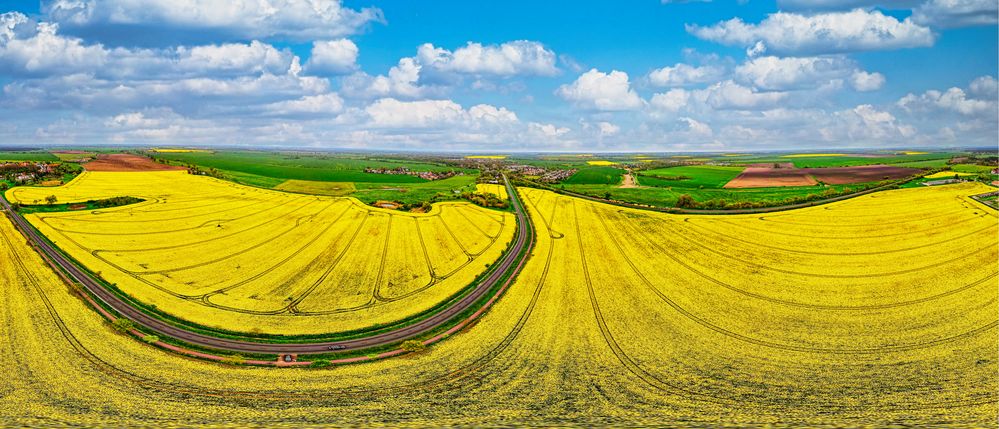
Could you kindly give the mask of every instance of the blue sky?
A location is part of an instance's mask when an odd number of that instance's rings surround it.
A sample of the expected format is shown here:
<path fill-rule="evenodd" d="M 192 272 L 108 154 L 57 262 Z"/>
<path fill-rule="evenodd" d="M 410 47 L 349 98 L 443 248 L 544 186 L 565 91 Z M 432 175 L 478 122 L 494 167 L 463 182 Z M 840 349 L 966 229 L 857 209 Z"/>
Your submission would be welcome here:
<path fill-rule="evenodd" d="M 83 144 L 208 145 L 497 151 L 708 151 L 816 148 L 994 146 L 997 140 L 997 6 L 994 0 L 820 0 L 663 2 L 658 0 L 622 2 L 325 1 L 316 9 L 306 0 L 248 0 L 237 6 L 225 0 L 51 0 L 4 2 L 0 14 L 0 144 Z"/>

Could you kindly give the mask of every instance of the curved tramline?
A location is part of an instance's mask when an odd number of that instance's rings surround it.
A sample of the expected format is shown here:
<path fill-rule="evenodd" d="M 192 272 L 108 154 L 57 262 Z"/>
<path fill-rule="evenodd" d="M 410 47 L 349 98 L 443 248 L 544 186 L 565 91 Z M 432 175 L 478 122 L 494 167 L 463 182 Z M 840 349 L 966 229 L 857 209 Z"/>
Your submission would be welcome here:
<path fill-rule="evenodd" d="M 138 195 L 148 201 L 134 205 L 94 211 L 28 214 L 25 218 L 59 249 L 110 284 L 113 289 L 172 318 L 199 326 L 202 331 L 216 330 L 241 336 L 279 335 L 284 337 L 325 335 L 381 329 L 435 309 L 468 292 L 468 285 L 494 265 L 513 238 L 516 225 L 510 213 L 490 211 L 467 203 L 438 203 L 428 214 L 405 213 L 366 206 L 353 199 L 291 194 L 247 187 L 183 172 L 123 173 L 86 172 L 64 188 L 14 188 L 6 194 L 12 201 L 32 201 L 45 192 L 69 202 L 115 195 Z M 455 248 L 464 255 L 454 259 Z"/>
<path fill-rule="evenodd" d="M 840 421 L 891 422 L 913 426 L 941 425 L 990 426 L 999 407 L 996 358 L 999 258 L 996 240 L 999 224 L 995 211 L 964 198 L 983 191 L 982 185 L 964 185 L 896 190 L 834 203 L 832 211 L 821 207 L 784 212 L 784 225 L 760 220 L 759 215 L 717 216 L 673 215 L 611 206 L 534 189 L 519 189 L 514 204 L 522 202 L 537 228 L 532 254 L 499 300 L 490 292 L 490 310 L 449 340 L 402 359 L 386 359 L 313 371 L 275 371 L 264 368 L 235 368 L 171 356 L 126 337 L 110 334 L 105 322 L 69 294 L 18 237 L 10 223 L 0 225 L 2 253 L 23 255 L 16 264 L 0 264 L 0 280 L 9 285 L 0 299 L 0 344 L 9 353 L 8 389 L 0 415 L 22 426 L 37 425 L 18 410 L 37 405 L 75 425 L 97 425 L 113 412 L 122 424 L 196 417 L 202 424 L 237 424 L 278 419 L 343 424 L 359 421 L 388 426 L 425 425 L 486 426 L 500 416 L 507 424 L 532 425 L 538 409 L 559 412 L 559 425 L 611 424 L 625 426 L 660 426 L 672 422 L 710 426 L 720 420 L 752 424 L 778 421 L 793 426 L 822 426 L 832 414 Z M 928 221 L 909 209 L 901 216 L 886 208 L 908 206 L 918 200 L 926 215 L 948 214 Z M 822 235 L 820 228 L 806 223 L 837 223 L 842 233 Z M 816 254 L 797 251 L 839 247 L 843 254 Z M 735 233 L 736 226 L 753 228 L 753 234 Z M 724 259 L 710 250 L 731 253 Z M 58 391 L 58 398 L 37 392 Z M 86 394 L 98 388 L 108 395 Z M 712 416 L 704 422 L 690 416 Z"/>
<path fill-rule="evenodd" d="M 311 222 L 337 204 L 340 212 L 316 234 L 270 268 L 261 263 L 263 270 L 249 277 L 200 293 L 181 293 L 152 282 L 152 275 L 164 276 L 205 267 L 214 268 L 218 263 L 255 250 L 272 242 L 270 236 L 241 249 L 239 242 L 224 242 L 222 247 L 230 247 L 230 253 L 219 256 L 194 255 L 203 259 L 180 264 L 173 260 L 147 256 L 152 251 L 177 252 L 186 245 L 138 248 L 134 251 L 152 261 L 162 261 L 159 269 L 138 270 L 108 260 L 102 254 L 120 256 L 128 251 L 92 249 L 85 240 L 99 241 L 85 234 L 69 232 L 52 223 L 80 216 L 76 213 L 29 215 L 35 226 L 63 248 L 58 250 L 27 224 L 26 220 L 15 214 L 14 218 L 50 259 L 107 305 L 150 331 L 199 346 L 222 350 L 257 353 L 308 353 L 329 352 L 329 347 L 336 344 L 338 351 L 382 346 L 431 332 L 473 306 L 502 280 L 514 277 L 525 248 L 530 245 L 529 228 L 519 203 L 515 204 L 520 223 L 508 222 L 510 214 L 488 211 L 463 203 L 441 203 L 429 214 L 413 215 L 368 208 L 351 200 L 305 197 L 318 203 L 311 213 L 295 219 L 288 228 L 294 229 Z M 359 333 L 340 341 L 266 343 L 258 341 L 218 338 L 199 329 L 194 331 L 135 308 L 128 302 L 142 295 L 122 284 L 115 285 L 130 295 L 126 298 L 92 278 L 59 250 L 65 251 L 86 263 L 90 256 L 136 281 L 131 287 L 142 283 L 183 301 L 218 310 L 261 317 L 306 317 L 316 324 L 327 323 L 334 316 L 358 319 L 357 311 L 377 309 L 391 313 L 390 305 L 402 305 L 410 312 L 386 315 L 402 321 L 385 324 L 385 329 L 372 329 L 369 334 Z M 438 221 L 467 256 L 467 261 L 437 276 L 430 255 L 437 251 L 437 247 L 428 247 L 422 233 L 393 235 L 392 221 L 411 222 L 413 226 L 424 220 Z M 358 292 L 368 296 L 356 305 L 340 300 L 342 308 L 324 309 L 312 303 L 338 302 L 336 295 L 330 295 L 330 287 L 365 286 L 364 282 L 351 282 L 335 276 L 346 258 L 356 256 L 355 246 L 372 249 L 369 266 L 378 266 L 367 273 L 374 281 Z M 257 310 L 216 302 L 215 297 L 228 297 L 244 288 L 286 289 L 315 269 L 323 270 L 313 282 L 274 310 Z M 267 276 L 273 268 L 294 262 L 328 230 L 339 226 L 341 230 L 328 247 L 283 282 L 269 283 Z M 403 267 L 426 272 L 394 270 L 392 238 L 411 240 L 414 245 L 407 248 L 419 262 Z M 504 256 L 492 266 L 480 280 L 463 273 L 487 255 L 497 255 L 502 252 Z M 489 224 L 479 227 L 481 237 L 465 232 L 459 236 L 451 231 L 451 218 L 473 223 L 472 217 Z M 101 218 L 113 212 L 127 217 L 142 216 L 144 206 L 132 206 L 100 213 Z M 500 243 L 518 223 L 516 240 L 505 253 Z M 104 235 L 119 235 L 135 243 L 136 237 L 149 234 L 104 230 Z M 412 301 L 429 290 L 440 302 L 420 304 Z M 197 244 L 231 240 L 232 233 L 201 240 Z M 364 233 L 373 234 L 379 241 L 365 245 L 357 238 Z M 369 219 L 387 219 L 385 228 L 373 228 Z M 397 279 L 405 274 L 418 281 L 408 286 Z M 353 218 L 345 226 L 338 221 L 352 210 Z M 289 202 L 299 202 L 304 199 L 295 195 Z M 415 315 L 409 322 L 404 319 L 408 313 Z M 145 263 L 132 263 L 140 268 L 147 268 Z M 184 320 L 196 319 L 182 312 Z M 254 223 L 258 227 L 274 220 Z M 293 213 L 307 206 L 289 209 Z M 182 175 L 170 178 L 175 180 L 187 177 Z M 432 290 L 443 287 L 448 288 L 442 292 Z M 355 323 L 373 323 L 362 319 Z"/>

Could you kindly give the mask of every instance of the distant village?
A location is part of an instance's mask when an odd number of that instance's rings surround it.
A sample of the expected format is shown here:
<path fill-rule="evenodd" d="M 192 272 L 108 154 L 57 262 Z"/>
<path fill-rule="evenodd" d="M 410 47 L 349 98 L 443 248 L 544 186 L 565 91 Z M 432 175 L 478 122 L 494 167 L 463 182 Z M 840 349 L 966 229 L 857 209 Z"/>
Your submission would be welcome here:
<path fill-rule="evenodd" d="M 0 178 L 9 182 L 20 185 L 27 184 L 31 184 L 45 180 L 58 179 L 66 172 L 61 163 L 57 163 L 26 161 L 15 161 L 13 162 L 0 162 Z"/>
<path fill-rule="evenodd" d="M 445 179 L 456 176 L 464 175 L 464 172 L 452 170 L 444 171 L 413 171 L 405 167 L 399 167 L 390 169 L 386 168 L 371 168 L 369 167 L 364 169 L 364 173 L 395 175 L 406 175 L 419 177 L 423 179 L 432 181 Z"/>
<path fill-rule="evenodd" d="M 535 180 L 545 183 L 557 183 L 567 179 L 577 172 L 577 169 L 550 169 L 529 165 L 511 165 L 506 168 L 523 176 L 533 176 L 538 178 Z"/>

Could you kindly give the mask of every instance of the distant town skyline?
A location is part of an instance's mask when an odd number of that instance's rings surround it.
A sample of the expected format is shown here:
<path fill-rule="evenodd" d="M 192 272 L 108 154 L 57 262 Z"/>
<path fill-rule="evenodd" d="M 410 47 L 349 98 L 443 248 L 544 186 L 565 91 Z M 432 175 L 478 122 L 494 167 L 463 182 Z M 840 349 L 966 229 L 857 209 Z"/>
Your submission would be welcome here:
<path fill-rule="evenodd" d="M 927 0 L 881 1 L 848 0 L 576 2 L 334 1 L 278 0 L 225 1 L 221 0 L 54 0 L 5 2 L 0 9 L 0 146 L 113 144 L 466 151 L 642 151 L 659 152 L 809 149 L 994 147 L 999 139 L 999 110 L 997 6 L 995 0 Z"/>

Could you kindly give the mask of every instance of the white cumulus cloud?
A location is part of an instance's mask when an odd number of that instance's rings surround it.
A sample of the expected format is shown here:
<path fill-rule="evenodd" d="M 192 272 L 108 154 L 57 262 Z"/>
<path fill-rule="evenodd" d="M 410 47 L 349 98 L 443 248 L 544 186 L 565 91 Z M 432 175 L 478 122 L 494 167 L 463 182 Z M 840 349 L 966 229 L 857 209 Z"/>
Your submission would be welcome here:
<path fill-rule="evenodd" d="M 699 97 L 704 99 L 707 104 L 715 109 L 755 110 L 775 107 L 787 97 L 787 92 L 761 92 L 738 84 L 730 80 L 712 85 L 700 92 Z"/>
<path fill-rule="evenodd" d="M 419 46 L 416 58 L 421 64 L 445 72 L 502 76 L 529 75 L 551 76 L 558 73 L 555 53 L 537 41 L 518 40 L 496 45 L 488 45 L 472 42 L 453 51 L 437 47 L 429 43 Z"/>
<path fill-rule="evenodd" d="M 879 90 L 884 84 L 886 79 L 882 74 L 877 72 L 871 73 L 861 70 L 857 70 L 851 75 L 850 79 L 851 85 L 858 91 L 865 92 Z"/>
<path fill-rule="evenodd" d="M 238 1 L 224 0 L 54 0 L 45 3 L 43 9 L 48 19 L 72 29 L 127 27 L 161 28 L 168 32 L 215 32 L 222 36 L 241 38 L 245 40 L 273 38 L 295 40 L 331 39 L 357 33 L 366 23 L 383 20 L 379 9 L 371 8 L 356 10 L 344 7 L 339 0 L 242 0 Z"/>
<path fill-rule="evenodd" d="M 18 75 L 70 74 L 74 72 L 88 71 L 102 66 L 107 62 L 108 52 L 101 45 L 86 45 L 78 38 L 66 38 L 57 34 L 58 26 L 50 23 L 32 21 L 26 16 L 18 12 L 0 13 L 0 71 Z"/>
<path fill-rule="evenodd" d="M 642 107 L 644 102 L 631 87 L 627 73 L 615 70 L 608 73 L 599 72 L 596 68 L 580 75 L 573 83 L 560 86 L 556 92 L 558 96 L 582 108 L 605 111 L 613 111 L 634 110 Z"/>
<path fill-rule="evenodd" d="M 917 23 L 930 26 L 946 28 L 987 25 L 996 25 L 999 20 L 999 2 L 992 0 L 928 0 L 913 10 L 912 20 Z"/>
<path fill-rule="evenodd" d="M 328 93 L 326 94 L 312 95 L 293 100 L 288 100 L 272 103 L 264 106 L 266 112 L 277 115 L 284 116 L 310 115 L 314 114 L 321 115 L 334 115 L 340 112 L 344 109 L 344 101 L 335 93 Z"/>
<path fill-rule="evenodd" d="M 910 93 L 903 97 L 897 102 L 898 106 L 908 111 L 917 111 L 930 112 L 937 110 L 954 112 L 964 115 L 975 115 L 992 112 L 996 109 L 996 100 L 978 99 L 968 97 L 965 91 L 955 86 L 945 91 L 929 90 L 918 96 Z"/>
<path fill-rule="evenodd" d="M 649 82 L 657 86 L 667 87 L 672 86 L 682 86 L 692 84 L 716 82 L 724 76 L 725 69 L 719 66 L 708 65 L 700 66 L 693 66 L 682 63 L 678 63 L 673 66 L 669 66 L 654 70 L 648 74 Z"/>
<path fill-rule="evenodd" d="M 391 98 L 384 98 L 374 102 L 365 109 L 371 120 L 372 125 L 378 127 L 401 128 L 419 128 L 436 127 L 459 123 L 488 123 L 492 124 L 517 122 L 516 115 L 504 108 L 498 108 L 488 105 L 477 105 L 467 110 L 457 103 L 451 100 L 432 100 L 402 101 Z"/>
<path fill-rule="evenodd" d="M 835 12 L 806 15 L 794 13 L 778 12 L 770 15 L 758 24 L 747 23 L 738 17 L 709 26 L 687 25 L 687 31 L 699 38 L 728 45 L 752 48 L 757 53 L 764 52 L 781 55 L 807 55 L 920 47 L 932 46 L 936 38 L 932 30 L 918 24 L 907 18 L 901 21 L 876 10 L 855 9 L 847 12 Z"/>
<path fill-rule="evenodd" d="M 355 71 L 358 67 L 356 62 L 359 54 L 359 50 L 355 43 L 348 39 L 336 39 L 338 40 L 320 41 L 314 41 L 313 44 L 310 57 L 305 66 L 305 70 L 310 73 L 317 74 L 344 74 Z"/>
<path fill-rule="evenodd" d="M 831 85 L 836 86 L 837 82 L 849 80 L 854 88 L 860 91 L 878 90 L 884 82 L 884 77 L 878 73 L 869 73 L 859 69 L 854 61 L 842 56 L 804 57 L 784 57 L 764 56 L 750 59 L 735 68 L 735 76 L 738 81 L 764 90 L 787 90 L 813 88 Z"/>
<path fill-rule="evenodd" d="M 688 105 L 691 95 L 687 90 L 678 88 L 676 89 L 672 89 L 664 93 L 660 93 L 654 94 L 650 100 L 650 105 L 656 110 L 671 112 L 675 113 Z"/>

